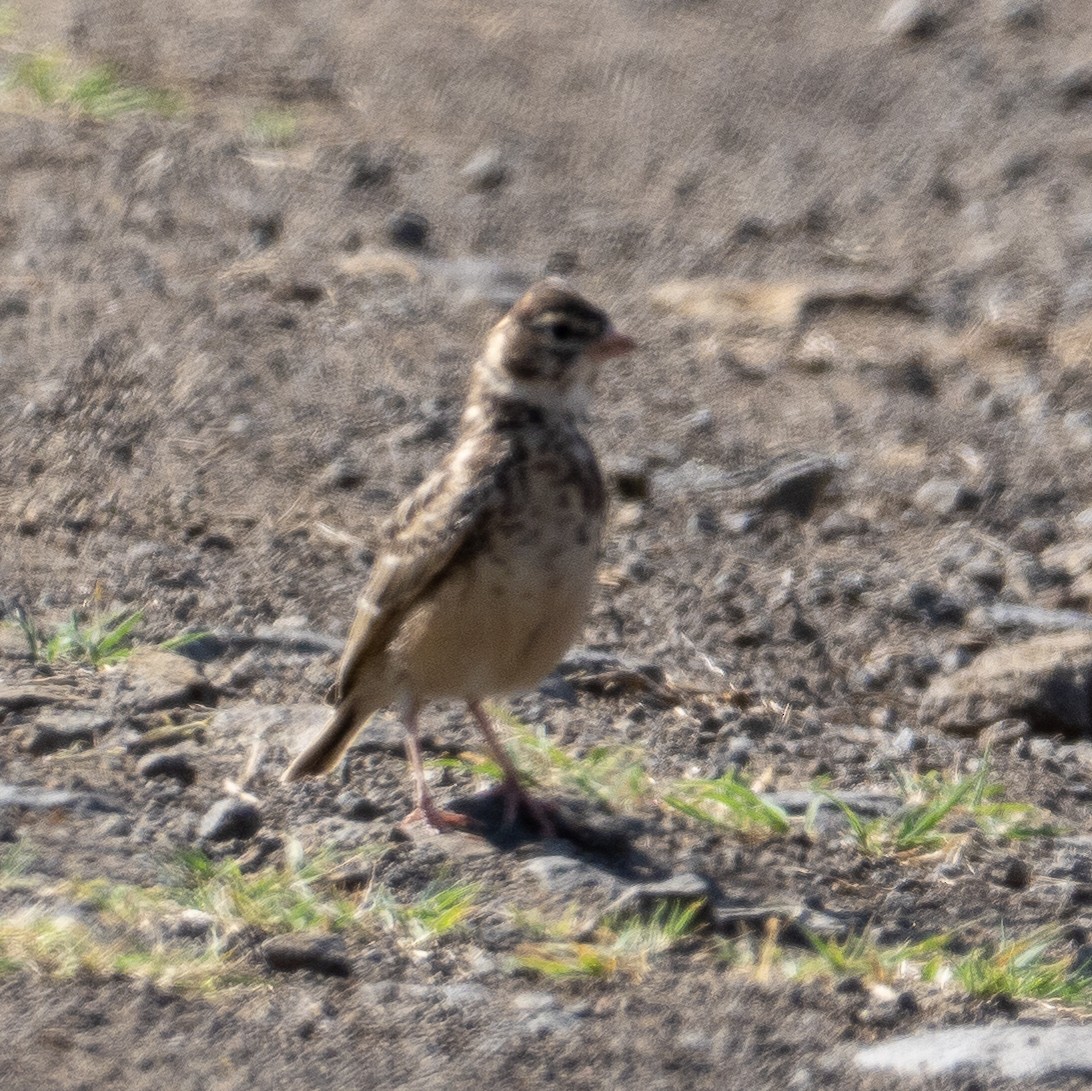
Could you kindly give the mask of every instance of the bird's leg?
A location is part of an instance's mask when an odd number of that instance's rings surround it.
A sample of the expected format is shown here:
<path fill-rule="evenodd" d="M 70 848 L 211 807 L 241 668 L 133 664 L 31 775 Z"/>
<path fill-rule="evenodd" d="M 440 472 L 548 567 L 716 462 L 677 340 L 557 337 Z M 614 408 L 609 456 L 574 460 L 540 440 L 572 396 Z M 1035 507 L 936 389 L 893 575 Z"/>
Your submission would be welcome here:
<path fill-rule="evenodd" d="M 433 799 L 426 780 L 417 719 L 420 705 L 416 699 L 410 698 L 407 703 L 403 718 L 406 734 L 406 751 L 413 775 L 415 788 L 415 808 L 403 821 L 404 825 L 420 821 L 438 831 L 442 831 L 453 828 L 464 829 L 472 824 L 470 819 L 466 816 L 439 808 Z"/>
<path fill-rule="evenodd" d="M 538 826 L 545 837 L 555 836 L 555 825 L 548 805 L 532 796 L 523 786 L 519 773 L 495 731 L 491 719 L 479 701 L 469 701 L 468 706 L 486 741 L 487 747 L 503 772 L 503 779 L 498 789 L 504 799 L 504 825 L 509 826 L 514 824 L 522 807 Z"/>

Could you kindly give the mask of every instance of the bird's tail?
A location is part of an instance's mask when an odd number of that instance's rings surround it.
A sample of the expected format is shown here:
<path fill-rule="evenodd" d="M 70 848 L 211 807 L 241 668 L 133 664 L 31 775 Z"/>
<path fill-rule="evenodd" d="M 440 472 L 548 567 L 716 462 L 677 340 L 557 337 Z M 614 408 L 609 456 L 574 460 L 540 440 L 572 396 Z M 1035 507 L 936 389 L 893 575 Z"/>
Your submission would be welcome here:
<path fill-rule="evenodd" d="M 321 731 L 290 764 L 281 776 L 282 782 L 291 782 L 307 776 L 316 776 L 328 773 L 336 768 L 355 737 L 364 725 L 374 709 L 370 704 L 362 708 L 356 701 L 341 700 Z"/>

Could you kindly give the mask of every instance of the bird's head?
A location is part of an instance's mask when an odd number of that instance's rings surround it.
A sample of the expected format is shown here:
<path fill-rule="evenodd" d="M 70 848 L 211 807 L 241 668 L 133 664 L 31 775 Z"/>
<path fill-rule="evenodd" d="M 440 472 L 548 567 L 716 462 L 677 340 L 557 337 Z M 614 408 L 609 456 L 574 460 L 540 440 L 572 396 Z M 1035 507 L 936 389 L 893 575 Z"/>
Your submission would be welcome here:
<path fill-rule="evenodd" d="M 615 330 L 606 314 L 559 281 L 551 278 L 532 287 L 491 331 L 478 367 L 478 381 L 489 391 L 543 407 L 582 411 L 600 362 L 627 353 L 636 347 L 633 340 Z"/>

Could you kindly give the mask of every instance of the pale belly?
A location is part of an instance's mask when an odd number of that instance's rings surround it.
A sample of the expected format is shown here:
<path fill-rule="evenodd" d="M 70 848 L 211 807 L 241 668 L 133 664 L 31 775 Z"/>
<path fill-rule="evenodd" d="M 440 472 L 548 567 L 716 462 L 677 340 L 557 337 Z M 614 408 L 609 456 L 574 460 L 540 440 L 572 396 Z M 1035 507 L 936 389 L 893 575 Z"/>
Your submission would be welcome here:
<path fill-rule="evenodd" d="M 579 634 L 593 589 L 598 553 L 595 533 L 584 543 L 557 526 L 537 539 L 502 550 L 487 550 L 446 581 L 429 600 L 410 614 L 401 627 L 396 655 L 404 691 L 421 699 L 452 697 L 475 699 L 521 691 L 535 686 L 550 671 Z"/>

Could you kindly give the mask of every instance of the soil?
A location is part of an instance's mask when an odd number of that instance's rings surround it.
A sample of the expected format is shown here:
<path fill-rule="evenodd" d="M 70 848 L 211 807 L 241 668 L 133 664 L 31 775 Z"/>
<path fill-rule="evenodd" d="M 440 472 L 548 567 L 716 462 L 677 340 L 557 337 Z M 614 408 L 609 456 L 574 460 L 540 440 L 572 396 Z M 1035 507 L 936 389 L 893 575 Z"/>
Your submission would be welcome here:
<path fill-rule="evenodd" d="M 712 830 L 651 802 L 574 819 L 563 840 L 404 838 L 396 825 L 409 806 L 409 781 L 396 745 L 354 750 L 344 780 L 368 802 L 369 817 L 347 816 L 342 778 L 282 787 L 276 779 L 298 737 L 290 716 L 252 745 L 262 706 L 297 706 L 315 719 L 383 518 L 451 444 L 470 358 L 518 286 L 561 270 L 642 346 L 603 375 L 592 432 L 616 494 L 601 583 L 583 643 L 611 665 L 606 686 L 572 672 L 512 706 L 571 754 L 633 746 L 657 782 L 740 769 L 746 782 L 777 793 L 813 786 L 894 793 L 900 774 L 967 775 L 983 759 L 984 743 L 918 719 L 929 682 L 1030 631 L 990 621 L 992 605 L 1088 611 L 1089 571 L 1058 559 L 1092 527 L 1092 76 L 1092 12 L 1083 0 L 882 5 L 874 0 L 431 4 L 399 0 L 241 3 L 42 0 L 19 4 L 13 51 L 57 47 L 77 65 L 111 62 L 129 83 L 183 93 L 178 116 L 125 113 L 104 122 L 6 90 L 0 165 L 0 607 L 9 621 L 20 606 L 46 630 L 78 611 L 142 610 L 145 641 L 209 630 L 184 653 L 201 662 L 201 692 L 136 708 L 110 671 L 34 665 L 14 625 L 0 641 L 0 681 L 13 687 L 64 686 L 71 710 L 99 717 L 76 748 L 27 745 L 55 705 L 0 704 L 3 784 L 86 793 L 112 808 L 0 806 L 0 834 L 34 852 L 34 877 L 156 883 L 164 860 L 197 841 L 201 819 L 233 779 L 259 801 L 261 832 L 210 846 L 212 854 L 278 863 L 295 843 L 374 849 L 376 877 L 409 901 L 445 876 L 481 884 L 468 929 L 415 956 L 382 939 L 349 945 L 350 977 L 269 972 L 262 988 L 198 996 L 120 976 L 63 980 L 15 972 L 0 979 L 1 1087 L 268 1088 L 511 1085 L 877 1089 L 1004 1086 L 992 1077 L 911 1078 L 857 1070 L 856 1047 L 929 1026 L 1072 1014 L 907 982 L 881 1015 L 866 982 L 792 980 L 729 964 L 706 932 L 653 959 L 644 975 L 545 983 L 506 968 L 522 937 L 510 912 L 602 909 L 524 869 L 539 858 L 566 854 L 626 883 L 697 872 L 722 906 L 802 905 L 876 928 L 889 944 L 950 931 L 967 948 L 1057 925 L 1061 955 L 1081 950 L 1092 932 L 1092 852 L 1056 838 L 1002 843 L 977 834 L 946 858 L 862 855 L 843 829 L 762 838 Z M 1088 829 L 1092 745 L 1031 710 L 990 751 L 990 780 L 1073 834 Z M 193 780 L 143 775 L 134 737 L 198 718 L 209 730 L 182 746 Z M 458 707 L 427 714 L 434 752 L 476 746 Z M 444 801 L 474 806 L 469 772 L 441 778 Z M 10 913 L 28 894 L 0 891 Z M 270 116 L 292 131 L 271 139 Z"/>

